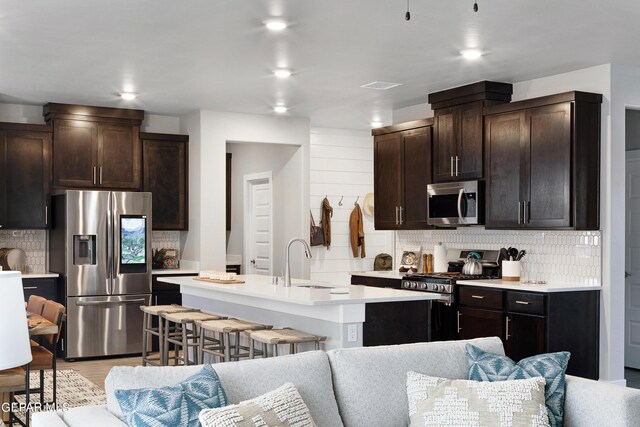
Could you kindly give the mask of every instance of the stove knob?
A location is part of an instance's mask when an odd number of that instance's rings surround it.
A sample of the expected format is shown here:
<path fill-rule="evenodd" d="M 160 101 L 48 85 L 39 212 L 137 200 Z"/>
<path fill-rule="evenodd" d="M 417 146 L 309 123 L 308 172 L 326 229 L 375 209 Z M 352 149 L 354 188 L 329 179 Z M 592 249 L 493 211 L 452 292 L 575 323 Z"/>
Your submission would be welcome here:
<path fill-rule="evenodd" d="M 419 285 L 419 289 L 421 290 L 425 290 L 426 288 L 426 284 L 424 283 L 420 283 Z"/>
<path fill-rule="evenodd" d="M 434 287 L 434 291 L 439 292 L 443 290 L 443 285 L 435 285 Z"/>
<path fill-rule="evenodd" d="M 416 282 L 412 282 L 412 289 L 417 289 L 418 285 L 418 283 Z"/>

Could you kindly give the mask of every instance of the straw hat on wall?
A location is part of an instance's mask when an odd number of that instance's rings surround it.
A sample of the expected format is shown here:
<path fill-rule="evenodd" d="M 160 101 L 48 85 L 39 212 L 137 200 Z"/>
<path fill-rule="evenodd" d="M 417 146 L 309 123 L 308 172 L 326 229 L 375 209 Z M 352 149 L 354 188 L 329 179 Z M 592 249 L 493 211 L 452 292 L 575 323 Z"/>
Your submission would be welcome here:
<path fill-rule="evenodd" d="M 374 195 L 373 193 L 369 193 L 365 196 L 363 204 L 363 212 L 368 216 L 373 217 L 374 215 Z"/>

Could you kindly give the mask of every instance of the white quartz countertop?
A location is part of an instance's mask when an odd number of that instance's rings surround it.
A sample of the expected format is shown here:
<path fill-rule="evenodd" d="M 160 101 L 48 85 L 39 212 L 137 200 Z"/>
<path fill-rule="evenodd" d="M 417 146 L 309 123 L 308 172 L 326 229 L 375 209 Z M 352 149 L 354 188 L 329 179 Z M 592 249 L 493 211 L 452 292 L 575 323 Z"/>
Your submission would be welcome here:
<path fill-rule="evenodd" d="M 393 270 L 388 271 L 356 271 L 350 272 L 350 275 L 355 276 L 362 276 L 369 277 L 391 279 L 396 280 L 400 280 L 408 273 L 403 273 Z"/>
<path fill-rule="evenodd" d="M 191 274 L 199 274 L 199 270 L 186 268 L 180 268 L 178 269 L 156 269 L 152 270 L 152 275 L 170 275 Z"/>
<path fill-rule="evenodd" d="M 539 292 L 543 293 L 558 292 L 591 291 L 600 290 L 603 288 L 598 285 L 586 285 L 555 282 L 551 282 L 544 284 L 523 284 L 519 282 L 505 281 L 497 279 L 495 280 L 462 280 L 456 281 L 456 284 L 463 285 L 481 287 L 487 287 L 523 291 Z"/>
<path fill-rule="evenodd" d="M 215 294 L 230 294 L 292 304 L 313 306 L 324 305 L 336 305 L 423 300 L 434 300 L 440 298 L 440 294 L 372 287 L 356 285 L 340 286 L 322 282 L 294 279 L 291 287 L 286 288 L 281 285 L 272 285 L 272 277 L 255 275 L 239 275 L 237 280 L 244 280 L 245 284 L 220 284 L 195 280 L 191 277 L 159 277 L 159 281 L 210 291 L 213 299 Z M 306 284 L 331 287 L 318 289 L 300 287 Z"/>
<path fill-rule="evenodd" d="M 22 278 L 25 279 L 47 278 L 55 278 L 59 277 L 59 273 L 30 273 L 26 274 L 22 274 Z"/>

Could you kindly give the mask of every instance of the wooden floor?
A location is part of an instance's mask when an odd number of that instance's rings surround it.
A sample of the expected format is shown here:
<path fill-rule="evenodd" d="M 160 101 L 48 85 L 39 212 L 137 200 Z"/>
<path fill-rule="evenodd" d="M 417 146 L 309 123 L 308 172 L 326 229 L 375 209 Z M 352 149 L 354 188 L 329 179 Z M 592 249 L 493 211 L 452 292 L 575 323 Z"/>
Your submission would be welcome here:
<path fill-rule="evenodd" d="M 90 360 L 86 361 L 67 362 L 61 359 L 59 360 L 57 365 L 58 369 L 73 369 L 81 375 L 85 377 L 95 384 L 104 389 L 104 381 L 111 368 L 115 366 L 141 366 L 141 356 L 136 357 L 103 359 Z"/>

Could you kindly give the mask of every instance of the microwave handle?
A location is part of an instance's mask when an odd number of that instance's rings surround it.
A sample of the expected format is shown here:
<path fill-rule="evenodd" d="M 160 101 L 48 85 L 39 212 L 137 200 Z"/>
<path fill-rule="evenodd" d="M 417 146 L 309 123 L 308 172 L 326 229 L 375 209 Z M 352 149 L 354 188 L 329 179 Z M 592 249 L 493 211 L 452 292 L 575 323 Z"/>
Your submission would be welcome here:
<path fill-rule="evenodd" d="M 459 218 L 462 221 L 460 222 L 464 222 L 465 220 L 462 211 L 462 202 L 464 194 L 464 190 L 462 187 L 459 191 L 458 198 L 457 207 Z"/>

